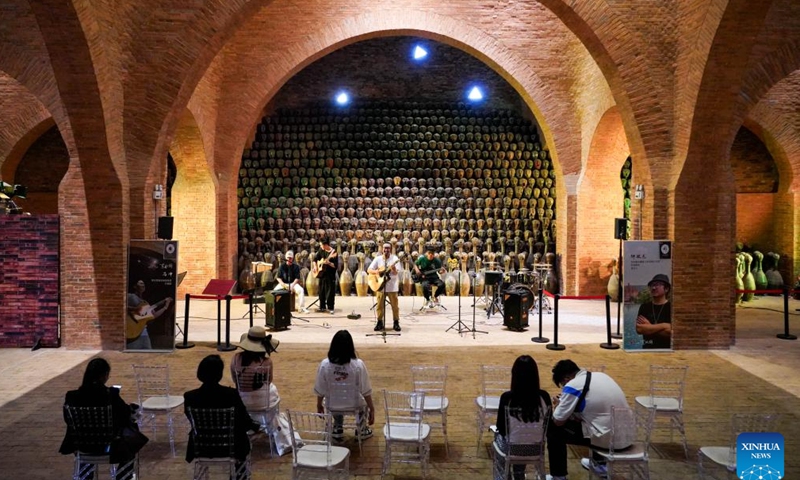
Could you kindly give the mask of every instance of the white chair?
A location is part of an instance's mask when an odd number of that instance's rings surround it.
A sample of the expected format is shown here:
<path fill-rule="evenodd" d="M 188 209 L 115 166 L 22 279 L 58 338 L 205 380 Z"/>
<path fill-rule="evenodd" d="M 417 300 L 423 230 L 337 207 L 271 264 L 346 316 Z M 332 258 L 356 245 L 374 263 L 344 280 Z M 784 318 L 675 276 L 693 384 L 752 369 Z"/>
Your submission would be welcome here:
<path fill-rule="evenodd" d="M 681 436 L 685 455 L 688 460 L 688 449 L 683 418 L 683 403 L 686 378 L 689 366 L 670 366 L 650 365 L 650 394 L 646 396 L 639 396 L 635 397 L 636 408 L 642 411 L 652 407 L 656 410 L 655 416 L 654 431 L 659 425 L 659 420 L 663 420 L 670 433 L 670 443 L 673 439 L 673 432 L 676 428 Z"/>
<path fill-rule="evenodd" d="M 169 374 L 169 369 L 167 365 L 152 366 L 148 365 L 133 365 L 137 388 L 138 402 L 140 406 L 138 421 L 140 428 L 144 428 L 148 424 L 152 426 L 154 440 L 155 438 L 158 424 L 157 420 L 159 416 L 165 417 L 165 422 L 168 432 L 172 455 L 176 456 L 174 436 L 174 414 L 180 415 L 179 407 L 185 402 L 183 396 L 170 395 Z"/>
<path fill-rule="evenodd" d="M 250 415 L 254 420 L 259 422 L 269 441 L 271 455 L 274 455 L 273 448 L 273 435 L 276 433 L 272 427 L 272 418 L 280 413 L 279 402 L 271 407 L 270 382 L 270 367 L 265 365 L 258 365 L 245 367 L 235 370 L 234 374 L 236 387 Z"/>
<path fill-rule="evenodd" d="M 492 417 L 496 417 L 499 408 L 500 396 L 510 388 L 510 367 L 491 366 L 483 365 L 480 367 L 481 381 L 481 393 L 475 400 L 477 409 L 476 416 L 478 432 L 477 454 L 480 454 L 482 436 L 484 431 L 493 421 Z"/>
<path fill-rule="evenodd" d="M 736 414 L 732 415 L 730 441 L 728 446 L 712 446 L 700 447 L 698 451 L 698 473 L 701 480 L 708 477 L 717 478 L 713 473 L 720 470 L 724 471 L 727 478 L 736 478 L 737 471 L 736 464 L 736 444 L 738 435 L 747 432 L 757 433 L 762 432 L 775 432 L 779 415 L 775 414 L 764 413 L 762 414 Z"/>
<path fill-rule="evenodd" d="M 108 470 L 109 478 L 115 480 L 137 479 L 139 466 L 138 453 L 129 461 L 123 464 L 112 463 L 110 459 L 110 445 L 115 436 L 111 406 L 79 407 L 64 405 L 64 416 L 67 422 L 76 450 L 72 480 L 99 479 L 101 470 Z"/>
<path fill-rule="evenodd" d="M 193 480 L 206 480 L 210 478 L 210 469 L 221 467 L 220 470 L 227 471 L 227 477 L 231 479 L 246 480 L 250 478 L 250 460 L 249 456 L 244 462 L 238 463 L 235 457 L 234 431 L 235 425 L 235 407 L 225 408 L 202 408 L 186 407 L 186 413 L 191 425 L 191 435 L 194 453 L 194 467 Z"/>
<path fill-rule="evenodd" d="M 316 478 L 320 473 L 326 478 L 349 478 L 349 449 L 331 444 L 332 425 L 332 418 L 329 413 L 323 414 L 291 411 L 287 411 L 292 441 L 292 479 L 306 478 L 307 474 Z"/>
<path fill-rule="evenodd" d="M 362 447 L 362 433 L 368 418 L 368 408 L 362 399 L 360 379 L 359 375 L 354 374 L 342 379 L 333 373 L 334 365 L 327 366 L 331 370 L 326 376 L 328 382 L 326 387 L 327 393 L 324 398 L 324 406 L 326 411 L 334 417 L 339 416 L 345 417 L 352 416 L 355 422 L 346 425 L 355 429 L 360 454 Z M 340 441 L 343 437 L 343 432 L 333 431 L 334 440 Z M 345 428 L 344 422 L 341 428 Z"/>
<path fill-rule="evenodd" d="M 447 373 L 447 366 L 411 366 L 412 382 L 412 391 L 424 393 L 425 402 L 424 406 L 420 405 L 412 405 L 419 409 L 426 415 L 435 415 L 440 416 L 440 424 L 443 432 L 446 455 L 449 456 L 449 451 L 447 433 L 447 414 L 449 405 L 449 401 L 445 393 Z"/>
<path fill-rule="evenodd" d="M 498 445 L 498 441 L 493 441 L 494 465 L 494 479 L 509 479 L 513 465 L 532 465 L 535 470 L 535 477 L 524 477 L 540 479 L 545 477 L 545 447 L 547 420 L 549 416 L 549 410 L 544 404 L 538 421 L 525 422 L 521 420 L 522 416 L 522 408 L 506 408 L 506 434 Z"/>
<path fill-rule="evenodd" d="M 636 411 L 626 407 L 621 408 L 611 407 L 611 438 L 608 450 L 592 448 L 593 452 L 605 458 L 607 467 L 607 477 L 600 474 L 591 468 L 589 469 L 590 477 L 603 478 L 617 478 L 616 475 L 625 475 L 625 478 L 650 480 L 649 465 L 649 441 L 656 411 L 653 407 Z"/>
<path fill-rule="evenodd" d="M 423 417 L 420 413 L 426 406 L 425 392 L 400 392 L 383 390 L 384 403 L 386 422 L 383 429 L 385 441 L 385 450 L 381 477 L 387 473 L 392 462 L 401 463 L 420 463 L 422 471 L 423 478 L 427 475 L 430 452 L 430 437 L 431 429 L 429 425 L 423 422 Z"/>

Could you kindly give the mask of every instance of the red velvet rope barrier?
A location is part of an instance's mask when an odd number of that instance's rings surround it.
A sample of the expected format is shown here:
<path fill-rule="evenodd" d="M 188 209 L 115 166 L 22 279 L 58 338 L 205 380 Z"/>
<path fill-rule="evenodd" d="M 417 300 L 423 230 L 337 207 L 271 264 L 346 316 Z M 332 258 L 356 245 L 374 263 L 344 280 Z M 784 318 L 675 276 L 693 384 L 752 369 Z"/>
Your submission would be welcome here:
<path fill-rule="evenodd" d="M 605 295 L 600 295 L 602 296 L 560 296 L 561 301 L 562 300 L 603 300 L 605 299 Z"/>
<path fill-rule="evenodd" d="M 782 294 L 784 291 L 781 289 L 776 289 L 754 290 L 735 289 L 735 293 L 743 293 L 766 294 Z M 791 291 L 788 293 L 792 293 L 795 291 Z"/>

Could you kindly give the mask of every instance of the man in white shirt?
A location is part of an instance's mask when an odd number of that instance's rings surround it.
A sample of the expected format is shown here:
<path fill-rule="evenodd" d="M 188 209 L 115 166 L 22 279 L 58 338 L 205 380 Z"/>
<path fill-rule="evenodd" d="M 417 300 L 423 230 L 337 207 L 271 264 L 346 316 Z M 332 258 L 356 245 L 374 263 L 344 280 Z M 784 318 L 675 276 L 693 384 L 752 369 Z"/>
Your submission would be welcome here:
<path fill-rule="evenodd" d="M 610 376 L 600 372 L 591 372 L 590 381 L 587 371 L 579 368 L 572 360 L 561 360 L 553 368 L 553 382 L 562 389 L 562 393 L 553 398 L 553 408 L 552 421 L 547 431 L 549 460 L 551 475 L 547 477 L 556 480 L 563 480 L 567 478 L 567 444 L 584 445 L 608 449 L 611 438 L 611 408 L 629 408 L 624 392 Z M 601 456 L 595 455 L 592 460 L 585 458 L 581 460 L 583 468 L 592 469 L 601 476 L 606 473 L 606 467 Z M 625 448 L 616 444 L 614 448 Z"/>
<path fill-rule="evenodd" d="M 367 274 L 380 276 L 383 283 L 376 293 L 377 311 L 378 319 L 374 331 L 384 331 L 385 309 L 385 300 L 387 297 L 392 309 L 393 321 L 393 330 L 400 332 L 398 295 L 399 287 L 399 274 L 401 270 L 398 257 L 391 253 L 391 247 L 390 243 L 383 243 L 383 254 L 375 257 L 367 269 Z"/>

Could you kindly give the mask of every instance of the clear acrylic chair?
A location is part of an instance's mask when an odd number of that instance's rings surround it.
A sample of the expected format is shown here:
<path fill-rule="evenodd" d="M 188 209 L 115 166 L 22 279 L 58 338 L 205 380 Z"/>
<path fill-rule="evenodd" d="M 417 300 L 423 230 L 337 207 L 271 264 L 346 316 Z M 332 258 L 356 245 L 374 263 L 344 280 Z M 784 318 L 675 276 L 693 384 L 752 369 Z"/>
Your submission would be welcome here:
<path fill-rule="evenodd" d="M 582 367 L 585 370 L 589 372 L 598 372 L 605 373 L 606 369 L 606 365 L 591 365 Z"/>
<path fill-rule="evenodd" d="M 290 429 L 292 445 L 292 479 L 298 479 L 312 477 L 318 479 L 320 475 L 326 478 L 349 478 L 349 460 L 350 450 L 344 447 L 332 445 L 331 441 L 333 420 L 330 413 L 321 414 L 307 412 L 287 411 Z"/>
<path fill-rule="evenodd" d="M 165 426 L 167 427 L 172 455 L 176 455 L 174 435 L 174 416 L 181 413 L 179 408 L 184 402 L 183 396 L 170 395 L 169 367 L 165 365 L 133 365 L 137 388 L 138 402 L 140 406 L 138 420 L 140 428 L 151 425 L 154 439 L 156 435 L 159 417 L 163 417 Z"/>
<path fill-rule="evenodd" d="M 427 475 L 430 452 L 430 439 L 431 427 L 423 421 L 423 416 L 419 413 L 426 408 L 427 399 L 424 392 L 403 392 L 383 390 L 385 416 L 386 420 L 383 430 L 385 441 L 385 449 L 381 477 L 387 474 L 392 463 L 419 463 L 422 470 L 423 478 Z"/>
<path fill-rule="evenodd" d="M 72 480 L 99 479 L 101 471 L 106 470 L 110 479 L 115 480 L 137 479 L 139 466 L 138 453 L 130 460 L 122 464 L 112 463 L 110 459 L 110 445 L 115 436 L 111 406 L 79 407 L 64 405 L 64 415 L 76 449 Z"/>
<path fill-rule="evenodd" d="M 509 479 L 514 465 L 534 466 L 535 476 L 522 476 L 526 478 L 545 479 L 545 448 L 547 419 L 549 415 L 549 408 L 542 404 L 539 421 L 522 422 L 522 408 L 507 408 L 505 412 L 507 431 L 505 437 L 492 443 L 494 458 L 493 466 L 494 479 Z"/>
<path fill-rule="evenodd" d="M 738 435 L 747 432 L 757 433 L 762 432 L 775 432 L 779 414 L 767 413 L 756 413 L 752 414 L 733 414 L 731 422 L 729 446 L 707 446 L 698 448 L 698 473 L 701 480 L 705 478 L 718 478 L 715 473 L 722 472 L 728 478 L 736 478 L 737 471 L 736 464 L 736 444 Z"/>
<path fill-rule="evenodd" d="M 362 398 L 360 379 L 359 375 L 350 375 L 346 378 L 339 378 L 333 373 L 334 365 L 329 365 L 330 372 L 326 376 L 328 382 L 326 387 L 327 393 L 323 402 L 326 412 L 330 413 L 334 418 L 341 416 L 342 418 L 353 417 L 354 423 L 347 424 L 347 428 L 354 428 L 360 454 L 362 450 L 362 433 L 365 428 L 368 416 L 367 407 Z M 343 431 L 333 431 L 334 440 L 343 440 Z M 346 428 L 343 422 L 342 429 Z"/>
<path fill-rule="evenodd" d="M 274 416 L 279 414 L 280 408 L 279 401 L 273 406 L 270 391 L 270 367 L 266 365 L 258 365 L 240 368 L 234 371 L 234 378 L 237 389 L 250 415 L 255 421 L 259 422 L 269 441 L 271 455 L 274 456 L 273 445 L 273 437 L 276 433 L 272 427 L 272 420 Z"/>
<path fill-rule="evenodd" d="M 435 415 L 440 417 L 440 423 L 444 438 L 446 456 L 449 456 L 449 451 L 447 433 L 447 417 L 449 402 L 445 392 L 447 375 L 447 366 L 411 366 L 412 384 L 412 391 L 417 392 L 421 392 L 425 394 L 425 402 L 424 406 L 415 405 L 414 408 L 420 408 L 425 415 Z"/>
<path fill-rule="evenodd" d="M 671 443 L 673 439 L 673 433 L 676 428 L 680 433 L 686 458 L 689 459 L 683 416 L 683 407 L 684 395 L 688 366 L 672 366 L 650 365 L 650 395 L 635 397 L 636 408 L 643 411 L 651 407 L 656 409 L 654 429 L 658 428 L 660 424 L 669 429 Z"/>
<path fill-rule="evenodd" d="M 477 451 L 476 454 L 480 454 L 483 433 L 493 421 L 492 417 L 496 417 L 499 407 L 500 396 L 506 391 L 510 389 L 510 368 L 506 366 L 491 366 L 483 365 L 480 367 L 481 389 L 481 393 L 475 400 L 477 409 L 476 414 L 478 433 Z"/>
<path fill-rule="evenodd" d="M 611 438 L 608 450 L 592 448 L 593 452 L 603 457 L 607 463 L 607 477 L 590 468 L 590 478 L 615 478 L 620 474 L 623 478 L 650 480 L 649 465 L 649 445 L 656 409 L 652 407 L 645 409 L 633 410 L 626 407 L 621 408 L 611 407 Z"/>
<path fill-rule="evenodd" d="M 235 407 L 225 408 L 204 408 L 186 407 L 186 413 L 191 425 L 191 435 L 195 457 L 193 461 L 194 469 L 193 480 L 209 480 L 211 469 L 217 469 L 227 473 L 227 478 L 239 480 L 248 480 L 250 476 L 250 457 L 242 462 L 238 462 L 235 457 L 234 431 L 235 427 Z"/>

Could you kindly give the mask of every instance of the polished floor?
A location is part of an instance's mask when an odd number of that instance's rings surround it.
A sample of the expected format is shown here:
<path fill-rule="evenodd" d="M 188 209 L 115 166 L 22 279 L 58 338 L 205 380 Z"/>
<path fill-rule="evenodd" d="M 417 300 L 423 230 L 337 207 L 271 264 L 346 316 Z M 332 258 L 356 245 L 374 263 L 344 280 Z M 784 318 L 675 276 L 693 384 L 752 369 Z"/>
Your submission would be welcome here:
<path fill-rule="evenodd" d="M 608 373 L 617 379 L 630 399 L 647 392 L 649 364 L 689 364 L 685 412 L 691 456 L 687 461 L 679 444 L 666 434 L 658 436 L 651 454 L 652 479 L 698 478 L 694 453 L 699 445 L 727 444 L 730 413 L 766 411 L 782 414 L 781 430 L 786 440 L 786 479 L 800 475 L 800 460 L 792 453 L 800 450 L 800 342 L 776 339 L 775 334 L 784 331 L 780 298 L 761 298 L 737 310 L 737 345 L 726 351 L 682 351 L 671 353 L 630 352 L 600 349 L 599 344 L 605 341 L 605 308 L 601 301 L 562 302 L 559 318 L 559 342 L 567 348 L 556 352 L 530 340 L 538 334 L 538 322 L 523 333 L 504 329 L 500 315 L 487 316 L 481 308 L 475 309 L 475 329 L 489 333 L 472 333 L 472 299 L 462 298 L 460 312 L 457 298 L 442 298 L 446 310 L 419 312 L 420 298 L 401 298 L 402 336 L 373 336 L 374 316 L 370 297 L 337 298 L 335 314 L 312 313 L 293 319 L 290 329 L 275 333 L 283 342 L 274 356 L 276 384 L 281 392 L 283 409 L 312 410 L 316 401 L 311 390 L 317 364 L 324 356 L 333 332 L 344 327 L 353 333 L 359 353 L 369 367 L 378 407 L 382 401 L 381 390 L 409 388 L 411 364 L 447 364 L 449 369 L 447 392 L 451 405 L 448 417 L 450 454 L 446 457 L 441 433 L 434 431 L 430 478 L 490 479 L 489 435 L 484 435 L 483 445 L 477 450 L 474 400 L 479 388 L 478 365 L 510 365 L 518 354 L 532 354 L 539 364 L 542 387 L 554 394 L 556 390 L 549 378 L 550 367 L 559 359 L 571 358 L 581 365 L 605 365 Z M 203 356 L 216 351 L 216 303 L 196 301 L 190 308 L 190 339 L 197 347 L 168 353 L 134 353 L 44 349 L 33 352 L 19 349 L 0 349 L 0 433 L 0 447 L 4 453 L 0 461 L 0 477 L 38 479 L 69 478 L 72 459 L 56 453 L 65 429 L 60 411 L 64 393 L 78 385 L 87 360 L 98 354 L 112 362 L 111 383 L 122 385 L 125 399 L 136 401 L 131 363 L 170 364 L 174 392 L 180 393 L 199 385 L 194 376 L 196 365 Z M 191 479 L 191 467 L 184 462 L 186 423 L 180 416 L 177 431 L 178 457 L 172 457 L 163 430 L 142 451 L 141 478 Z M 365 442 L 362 454 L 352 442 L 351 475 L 356 478 L 379 478 L 384 442 L 377 427 L 375 437 Z M 254 479 L 290 478 L 291 457 L 271 458 L 263 438 L 254 439 Z M 230 335 L 234 341 L 249 327 L 244 304 L 233 303 Z M 417 466 L 394 466 L 389 476 L 397 479 L 422 478 Z M 570 479 L 588 477 L 578 464 L 582 450 L 577 448 L 570 451 Z M 544 314 L 542 334 L 553 342 L 553 314 Z M 796 334 L 800 327 L 794 309 L 800 307 L 800 302 L 792 301 L 791 332 Z M 376 427 L 383 425 L 383 412 L 379 406 Z M 346 318 L 353 310 L 362 317 L 355 320 Z M 221 353 L 228 362 L 233 353 Z"/>

